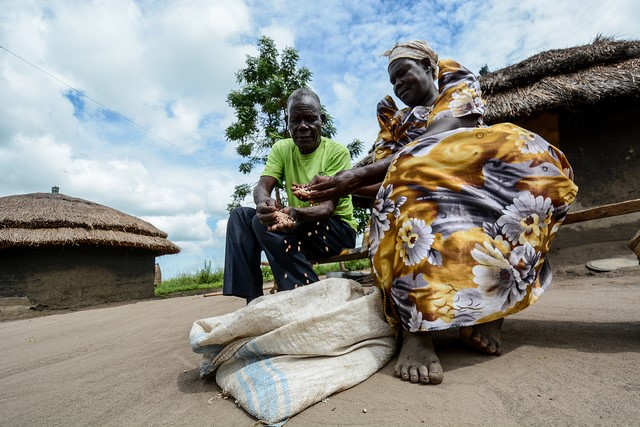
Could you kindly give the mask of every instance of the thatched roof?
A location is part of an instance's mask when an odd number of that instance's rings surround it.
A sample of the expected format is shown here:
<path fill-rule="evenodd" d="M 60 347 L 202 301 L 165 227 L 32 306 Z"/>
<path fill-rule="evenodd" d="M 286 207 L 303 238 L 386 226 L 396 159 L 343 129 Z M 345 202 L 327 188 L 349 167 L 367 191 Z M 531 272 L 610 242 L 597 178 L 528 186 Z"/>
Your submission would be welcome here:
<path fill-rule="evenodd" d="M 591 44 L 564 49 L 550 50 L 535 55 L 521 62 L 480 77 L 483 97 L 487 103 L 487 112 L 484 120 L 490 124 L 528 116 L 538 112 L 562 109 L 573 109 L 577 107 L 596 104 L 602 101 L 622 96 L 640 97 L 640 41 L 616 41 L 610 38 L 598 36 Z"/>
<path fill-rule="evenodd" d="M 89 201 L 60 194 L 34 193 L 30 194 L 0 197 L 0 249 L 24 247 L 81 246 L 117 247 L 142 249 L 161 255 L 178 253 L 181 249 L 166 239 L 167 234 L 145 221 L 111 208 Z"/>

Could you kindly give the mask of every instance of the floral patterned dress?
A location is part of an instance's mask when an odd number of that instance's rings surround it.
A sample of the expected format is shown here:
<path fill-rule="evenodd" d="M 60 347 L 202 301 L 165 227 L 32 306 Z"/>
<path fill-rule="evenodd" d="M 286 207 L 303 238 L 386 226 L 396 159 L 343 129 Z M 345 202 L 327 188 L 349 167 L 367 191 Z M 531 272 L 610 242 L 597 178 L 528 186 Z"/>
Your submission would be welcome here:
<path fill-rule="evenodd" d="M 571 167 L 562 152 L 537 135 L 510 123 L 479 127 L 458 129 L 432 136 L 422 136 L 430 123 L 440 118 L 484 113 L 477 81 L 469 71 L 453 61 L 440 61 L 440 94 L 432 110 L 419 107 L 398 111 L 390 97 L 379 103 L 380 135 L 376 144 L 376 158 L 395 155 L 376 198 L 371 218 L 370 243 L 374 280 L 383 293 L 386 318 L 392 326 L 413 332 L 439 330 L 488 322 L 518 312 L 537 300 L 551 281 L 551 272 L 546 257 L 553 239 L 577 193 Z"/>

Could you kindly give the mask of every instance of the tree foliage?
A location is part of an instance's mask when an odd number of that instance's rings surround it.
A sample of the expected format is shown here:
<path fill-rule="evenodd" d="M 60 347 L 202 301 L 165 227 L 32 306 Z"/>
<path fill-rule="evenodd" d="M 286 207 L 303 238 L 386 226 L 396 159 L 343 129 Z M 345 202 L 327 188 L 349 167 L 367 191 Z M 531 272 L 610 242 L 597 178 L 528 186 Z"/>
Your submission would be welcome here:
<path fill-rule="evenodd" d="M 483 76 L 490 73 L 491 72 L 487 64 L 485 64 L 480 68 L 479 73 L 480 76 Z"/>
<path fill-rule="evenodd" d="M 364 147 L 364 142 L 356 138 L 352 142 L 347 145 L 347 147 L 349 151 L 351 159 L 354 160 L 359 155 L 360 155 Z"/>
<path fill-rule="evenodd" d="M 277 140 L 290 137 L 287 129 L 286 116 L 287 99 L 294 90 L 307 86 L 313 74 L 305 67 L 297 68 L 299 56 L 295 49 L 287 47 L 279 53 L 273 40 L 265 36 L 258 40 L 258 55 L 254 57 L 247 55 L 246 67 L 236 72 L 236 79 L 240 88 L 229 93 L 226 100 L 235 111 L 236 121 L 226 129 L 226 139 L 237 143 L 236 152 L 246 159 L 238 166 L 241 172 L 249 174 L 255 166 L 265 164 L 271 147 Z M 232 203 L 226 208 L 230 211 L 239 205 L 251 191 L 253 186 L 248 184 L 241 184 L 235 188 Z M 332 119 L 322 106 L 326 119 L 323 129 L 323 136 L 332 138 L 336 131 Z"/>

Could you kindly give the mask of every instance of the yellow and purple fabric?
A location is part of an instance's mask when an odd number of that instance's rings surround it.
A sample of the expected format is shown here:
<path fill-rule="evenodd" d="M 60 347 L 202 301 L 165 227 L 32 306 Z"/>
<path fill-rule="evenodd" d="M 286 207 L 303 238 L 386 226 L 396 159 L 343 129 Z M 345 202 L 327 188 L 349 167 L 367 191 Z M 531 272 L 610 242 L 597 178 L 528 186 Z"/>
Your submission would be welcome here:
<path fill-rule="evenodd" d="M 551 281 L 551 272 L 546 257 L 554 237 L 577 193 L 572 170 L 563 153 L 539 136 L 511 123 L 498 124 L 490 127 L 462 128 L 431 136 L 422 136 L 429 123 L 441 117 L 481 113 L 484 107 L 478 90 L 465 76 L 464 69 L 452 61 L 440 61 L 441 93 L 431 111 L 397 110 L 391 104 L 377 116 L 382 126 L 375 156 L 394 156 L 374 204 L 370 227 L 370 251 L 374 281 L 382 291 L 386 318 L 393 326 L 413 332 L 439 330 L 488 322 L 518 312 L 537 300 Z M 443 73 L 449 73 L 450 80 L 442 79 Z"/>

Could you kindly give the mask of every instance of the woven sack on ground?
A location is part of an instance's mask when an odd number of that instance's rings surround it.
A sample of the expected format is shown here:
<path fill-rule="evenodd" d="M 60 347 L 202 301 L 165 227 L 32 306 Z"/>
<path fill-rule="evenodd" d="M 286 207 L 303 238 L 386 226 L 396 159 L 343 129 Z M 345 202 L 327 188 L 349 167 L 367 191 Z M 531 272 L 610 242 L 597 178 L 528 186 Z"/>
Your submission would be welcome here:
<path fill-rule="evenodd" d="M 392 330 L 384 319 L 379 292 L 375 287 L 366 294 L 361 284 L 349 279 L 326 279 L 294 290 L 261 297 L 242 309 L 222 316 L 202 319 L 194 322 L 190 334 L 192 350 L 203 355 L 200 371 L 202 377 L 215 374 L 217 382 L 224 392 L 230 394 L 248 412 L 259 420 L 271 424 L 281 422 L 334 393 L 350 388 L 365 380 L 385 365 L 395 353 L 395 343 Z"/>

